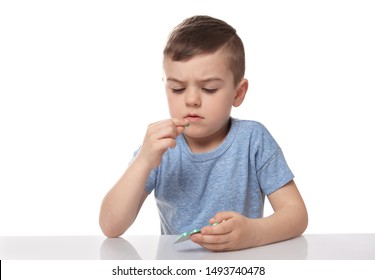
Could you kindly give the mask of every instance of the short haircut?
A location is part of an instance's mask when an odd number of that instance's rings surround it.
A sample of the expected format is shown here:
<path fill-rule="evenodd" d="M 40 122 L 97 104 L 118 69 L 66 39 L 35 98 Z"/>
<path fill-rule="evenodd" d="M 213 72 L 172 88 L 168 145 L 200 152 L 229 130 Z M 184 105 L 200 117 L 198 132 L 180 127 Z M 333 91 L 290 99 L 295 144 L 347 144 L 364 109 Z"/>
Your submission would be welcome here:
<path fill-rule="evenodd" d="M 170 34 L 163 53 L 164 55 L 164 59 L 169 58 L 175 61 L 182 61 L 187 60 L 196 55 L 213 53 L 222 48 L 228 53 L 229 63 L 229 67 L 233 75 L 235 86 L 244 78 L 245 70 L 245 56 L 244 47 L 241 39 L 237 34 L 235 29 L 224 21 L 208 16 L 194 16 L 186 19 L 174 28 Z"/>

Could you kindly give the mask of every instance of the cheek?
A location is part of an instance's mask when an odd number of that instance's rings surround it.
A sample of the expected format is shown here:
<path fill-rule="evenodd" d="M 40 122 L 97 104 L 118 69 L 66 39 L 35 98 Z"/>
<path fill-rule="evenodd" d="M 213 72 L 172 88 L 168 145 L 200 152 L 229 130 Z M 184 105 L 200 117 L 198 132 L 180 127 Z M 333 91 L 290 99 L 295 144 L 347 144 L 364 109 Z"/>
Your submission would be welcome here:
<path fill-rule="evenodd" d="M 180 105 L 179 107 L 179 102 L 176 98 L 169 95 L 167 95 L 167 101 L 170 114 L 173 117 L 177 116 L 180 111 L 181 113 Z"/>
<path fill-rule="evenodd" d="M 232 100 L 229 98 L 225 96 L 223 96 L 223 97 L 210 100 L 206 105 L 207 110 L 211 111 L 212 113 L 216 115 L 219 114 L 224 114 L 232 109 Z"/>

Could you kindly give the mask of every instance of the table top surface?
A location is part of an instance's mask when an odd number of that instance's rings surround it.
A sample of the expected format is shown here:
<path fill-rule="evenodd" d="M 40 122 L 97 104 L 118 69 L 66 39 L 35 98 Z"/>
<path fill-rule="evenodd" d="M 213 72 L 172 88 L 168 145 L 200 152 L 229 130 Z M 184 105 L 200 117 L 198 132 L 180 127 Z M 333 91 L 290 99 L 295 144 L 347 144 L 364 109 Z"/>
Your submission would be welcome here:
<path fill-rule="evenodd" d="M 0 236 L 0 259 L 5 260 L 116 260 L 125 259 L 138 260 L 142 259 L 151 260 L 155 259 L 168 260 L 193 260 L 197 259 L 208 260 L 234 260 L 238 259 L 279 260 L 375 260 L 375 234 L 305 234 L 305 235 L 285 241 L 259 247 L 236 251 L 226 252 L 210 252 L 189 240 L 178 244 L 173 244 L 177 237 L 173 235 L 149 236 L 135 236 L 127 235 L 117 238 L 108 238 L 101 236 Z"/>

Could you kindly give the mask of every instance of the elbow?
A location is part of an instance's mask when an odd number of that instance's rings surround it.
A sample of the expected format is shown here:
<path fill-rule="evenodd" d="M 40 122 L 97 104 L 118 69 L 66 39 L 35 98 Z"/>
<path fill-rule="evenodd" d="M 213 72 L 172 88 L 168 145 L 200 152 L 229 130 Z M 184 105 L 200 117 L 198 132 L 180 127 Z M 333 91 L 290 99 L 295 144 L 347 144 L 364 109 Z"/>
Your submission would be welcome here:
<path fill-rule="evenodd" d="M 308 219 L 309 221 L 308 217 L 308 213 L 306 210 L 305 216 L 303 230 L 301 234 L 303 234 L 307 228 L 308 226 Z"/>
<path fill-rule="evenodd" d="M 122 234 L 120 234 L 112 229 L 111 228 L 101 227 L 101 229 L 104 235 L 108 238 L 115 238 L 120 236 Z"/>
<path fill-rule="evenodd" d="M 105 236 L 109 238 L 115 238 L 120 236 L 126 231 L 120 231 L 120 230 L 113 227 L 108 226 L 100 225 L 102 231 Z"/>
<path fill-rule="evenodd" d="M 300 216 L 296 233 L 296 236 L 299 236 L 303 234 L 306 230 L 308 226 L 308 213 L 305 207 L 304 211 L 302 211 Z"/>
<path fill-rule="evenodd" d="M 115 238 L 121 236 L 127 230 L 122 228 L 121 228 L 117 225 L 116 224 L 118 223 L 111 222 L 101 218 L 99 221 L 99 224 L 102 231 L 105 236 L 109 238 Z"/>

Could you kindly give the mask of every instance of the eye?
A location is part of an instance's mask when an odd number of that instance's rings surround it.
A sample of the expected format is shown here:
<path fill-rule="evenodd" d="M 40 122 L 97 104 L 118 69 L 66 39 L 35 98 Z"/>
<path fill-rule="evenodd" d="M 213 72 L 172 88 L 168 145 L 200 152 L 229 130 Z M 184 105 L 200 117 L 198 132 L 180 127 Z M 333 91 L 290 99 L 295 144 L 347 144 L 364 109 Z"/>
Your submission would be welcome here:
<path fill-rule="evenodd" d="M 172 90 L 171 88 L 172 92 L 177 94 L 182 93 L 185 91 L 185 88 L 172 88 Z"/>
<path fill-rule="evenodd" d="M 213 94 L 217 92 L 219 90 L 217 88 L 213 89 L 206 88 L 202 88 L 203 91 L 208 94 Z"/>

